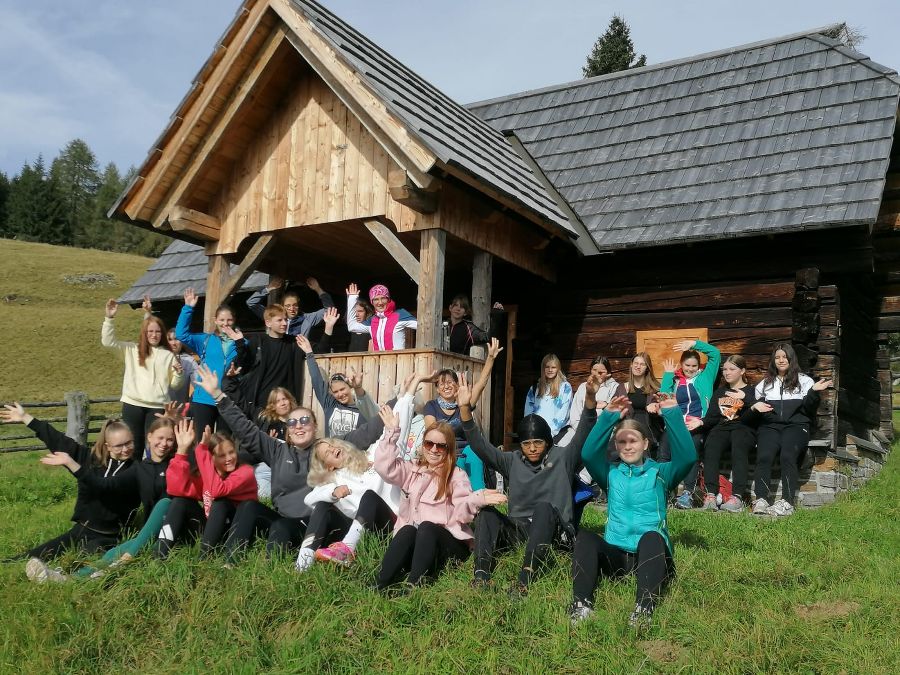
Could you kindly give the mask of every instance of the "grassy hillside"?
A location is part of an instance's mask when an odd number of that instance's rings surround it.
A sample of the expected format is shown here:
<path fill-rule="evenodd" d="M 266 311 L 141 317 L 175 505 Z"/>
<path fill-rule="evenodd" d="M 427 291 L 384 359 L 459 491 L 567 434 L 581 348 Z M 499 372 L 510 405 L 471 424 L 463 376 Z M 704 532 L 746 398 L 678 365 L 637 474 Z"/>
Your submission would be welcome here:
<path fill-rule="evenodd" d="M 900 572 L 900 502 L 897 498 L 898 464 L 894 456 L 880 476 L 862 491 L 825 508 L 781 520 L 696 512 L 671 514 L 678 577 L 656 615 L 651 633 L 639 639 L 625 627 L 634 596 L 633 578 L 600 587 L 595 618 L 573 629 L 564 610 L 570 595 L 569 556 L 561 556 L 524 601 L 512 605 L 505 593 L 522 551 L 503 557 L 495 591 L 475 592 L 469 587 L 471 561 L 441 577 L 437 584 L 404 598 L 386 599 L 368 589 L 384 546 L 375 539 L 365 540 L 358 564 L 346 570 L 318 565 L 302 576 L 293 572 L 291 561 L 268 562 L 257 545 L 248 561 L 234 570 L 223 570 L 220 561 L 196 562 L 196 550 L 180 549 L 165 565 L 143 557 L 102 580 L 39 586 L 26 581 L 23 562 L 0 565 L 0 672 L 273 672 L 369 672 L 612 673 L 633 672 L 734 673 L 889 673 L 900 663 L 896 602 Z M 74 482 L 63 471 L 37 465 L 36 454 L 0 457 L 4 479 L 0 485 L 0 557 L 62 532 L 71 509 Z M 585 516 L 591 529 L 601 530 L 605 514 L 590 508 Z M 66 568 L 77 562 L 73 553 L 59 562 Z"/>
<path fill-rule="evenodd" d="M 100 346 L 100 330 L 105 299 L 119 296 L 150 266 L 152 259 L 122 254 L 0 239 L 0 324 L 3 328 L 3 357 L 0 361 L 0 400 L 61 400 L 64 392 L 78 389 L 86 391 L 92 396 L 118 396 L 121 391 L 122 365 L 116 354 Z M 142 314 L 125 307 L 117 318 L 117 329 L 124 339 L 136 337 Z M 66 283 L 63 277 L 107 273 L 114 281 L 109 285 L 98 286 Z"/>

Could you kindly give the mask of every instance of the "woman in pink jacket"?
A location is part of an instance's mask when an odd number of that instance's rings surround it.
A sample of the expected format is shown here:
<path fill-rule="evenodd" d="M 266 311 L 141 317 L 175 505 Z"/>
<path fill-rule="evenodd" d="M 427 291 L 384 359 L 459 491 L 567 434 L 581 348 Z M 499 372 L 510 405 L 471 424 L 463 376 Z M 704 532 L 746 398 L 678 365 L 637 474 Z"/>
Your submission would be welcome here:
<path fill-rule="evenodd" d="M 427 427 L 417 459 L 408 461 L 397 456 L 396 445 L 399 434 L 398 419 L 389 406 L 383 406 L 379 412 L 386 428 L 375 454 L 375 469 L 384 480 L 400 488 L 402 495 L 392 541 L 389 545 L 377 578 L 377 589 L 383 590 L 400 581 L 405 574 L 409 588 L 420 584 L 425 576 L 436 576 L 450 559 L 465 560 L 470 554 L 474 537 L 469 525 L 481 507 L 506 502 L 506 496 L 494 490 L 482 490 L 473 493 L 466 473 L 455 466 L 456 458 L 455 432 L 448 423 L 434 423 Z"/>

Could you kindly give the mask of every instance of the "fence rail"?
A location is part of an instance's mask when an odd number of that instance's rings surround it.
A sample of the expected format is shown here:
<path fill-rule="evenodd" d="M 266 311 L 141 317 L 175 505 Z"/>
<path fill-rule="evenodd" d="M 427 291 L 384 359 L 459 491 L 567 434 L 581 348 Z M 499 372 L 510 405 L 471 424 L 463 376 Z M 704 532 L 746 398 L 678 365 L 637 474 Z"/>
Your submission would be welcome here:
<path fill-rule="evenodd" d="M 43 421 L 54 423 L 66 422 L 66 435 L 82 444 L 86 444 L 88 435 L 101 431 L 99 426 L 91 427 L 90 423 L 107 419 L 107 415 L 90 415 L 90 404 L 100 404 L 117 403 L 120 399 L 116 397 L 100 397 L 91 399 L 85 392 L 75 391 L 66 393 L 63 401 L 40 402 L 22 402 L 21 404 L 26 410 L 39 409 L 66 408 L 66 416 L 42 417 Z M 0 453 L 6 453 L 45 449 L 44 445 L 40 443 L 25 444 L 0 447 Z M 28 433 L 15 432 L 11 434 L 0 434 L 0 445 L 6 442 L 33 439 L 35 435 Z M 0 421 L 0 432 L 2 427 L 13 423 Z"/>

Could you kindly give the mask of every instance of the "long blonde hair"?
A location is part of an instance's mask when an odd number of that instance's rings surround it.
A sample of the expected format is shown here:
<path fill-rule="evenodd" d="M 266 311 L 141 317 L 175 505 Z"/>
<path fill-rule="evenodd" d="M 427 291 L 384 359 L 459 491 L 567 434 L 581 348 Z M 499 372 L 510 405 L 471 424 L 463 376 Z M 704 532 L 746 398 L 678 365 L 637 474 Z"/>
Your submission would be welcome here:
<path fill-rule="evenodd" d="M 318 448 L 322 445 L 328 445 L 342 449 L 345 457 L 343 465 L 339 469 L 344 469 L 353 474 L 360 475 L 368 469 L 369 462 L 367 454 L 348 442 L 340 439 L 328 437 L 320 439 L 314 442 L 311 455 L 307 481 L 310 486 L 315 487 L 332 482 L 332 475 L 334 470 L 327 468 L 318 454 Z"/>
<path fill-rule="evenodd" d="M 276 411 L 276 401 L 279 394 L 284 395 L 290 403 L 290 408 L 289 413 L 297 408 L 297 401 L 291 392 L 284 387 L 275 387 L 269 393 L 267 400 L 267 404 L 263 410 L 258 415 L 259 418 L 268 422 L 274 422 L 281 421 L 281 418 Z"/>
<path fill-rule="evenodd" d="M 538 381 L 537 397 L 549 396 L 554 399 L 558 397 L 562 383 L 567 381 L 565 374 L 562 369 L 560 359 L 556 354 L 551 353 L 546 355 L 542 360 L 540 368 L 540 377 Z M 545 367 L 554 363 L 557 367 L 557 373 L 553 380 L 548 380 L 545 375 Z"/>

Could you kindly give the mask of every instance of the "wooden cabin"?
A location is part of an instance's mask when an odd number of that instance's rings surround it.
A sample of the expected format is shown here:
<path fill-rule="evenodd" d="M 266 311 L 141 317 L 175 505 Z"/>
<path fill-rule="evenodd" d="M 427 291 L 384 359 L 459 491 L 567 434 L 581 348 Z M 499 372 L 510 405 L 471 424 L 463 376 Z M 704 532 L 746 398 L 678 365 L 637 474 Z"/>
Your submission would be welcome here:
<path fill-rule="evenodd" d="M 683 335 L 705 335 L 726 354 L 745 354 L 754 377 L 761 374 L 775 343 L 793 342 L 806 372 L 836 380 L 824 397 L 814 438 L 818 461 L 805 487 L 805 504 L 830 501 L 848 473 L 861 476 L 881 461 L 893 436 L 887 339 L 900 329 L 900 146 L 894 143 L 900 84 L 897 74 L 817 29 L 712 53 L 460 106 L 317 3 L 307 0 L 246 1 L 112 213 L 180 240 L 173 247 L 203 246 L 206 263 L 192 266 L 210 308 L 239 289 L 255 270 L 299 280 L 313 274 L 338 298 L 345 284 L 386 282 L 396 299 L 420 320 L 415 349 L 391 353 L 322 356 L 319 363 L 327 370 L 359 363 L 379 394 L 386 394 L 414 365 L 479 369 L 478 357 L 454 357 L 438 350 L 442 310 L 456 292 L 471 292 L 477 324 L 485 325 L 492 299 L 511 307 L 506 368 L 482 414 L 497 440 L 512 424 L 544 353 L 555 351 L 574 382 L 585 377 L 592 356 L 607 355 L 620 381 L 637 346 Z M 164 263 L 151 270 L 122 301 L 139 302 L 140 293 L 177 298 L 171 287 L 156 294 L 171 269 Z"/>

